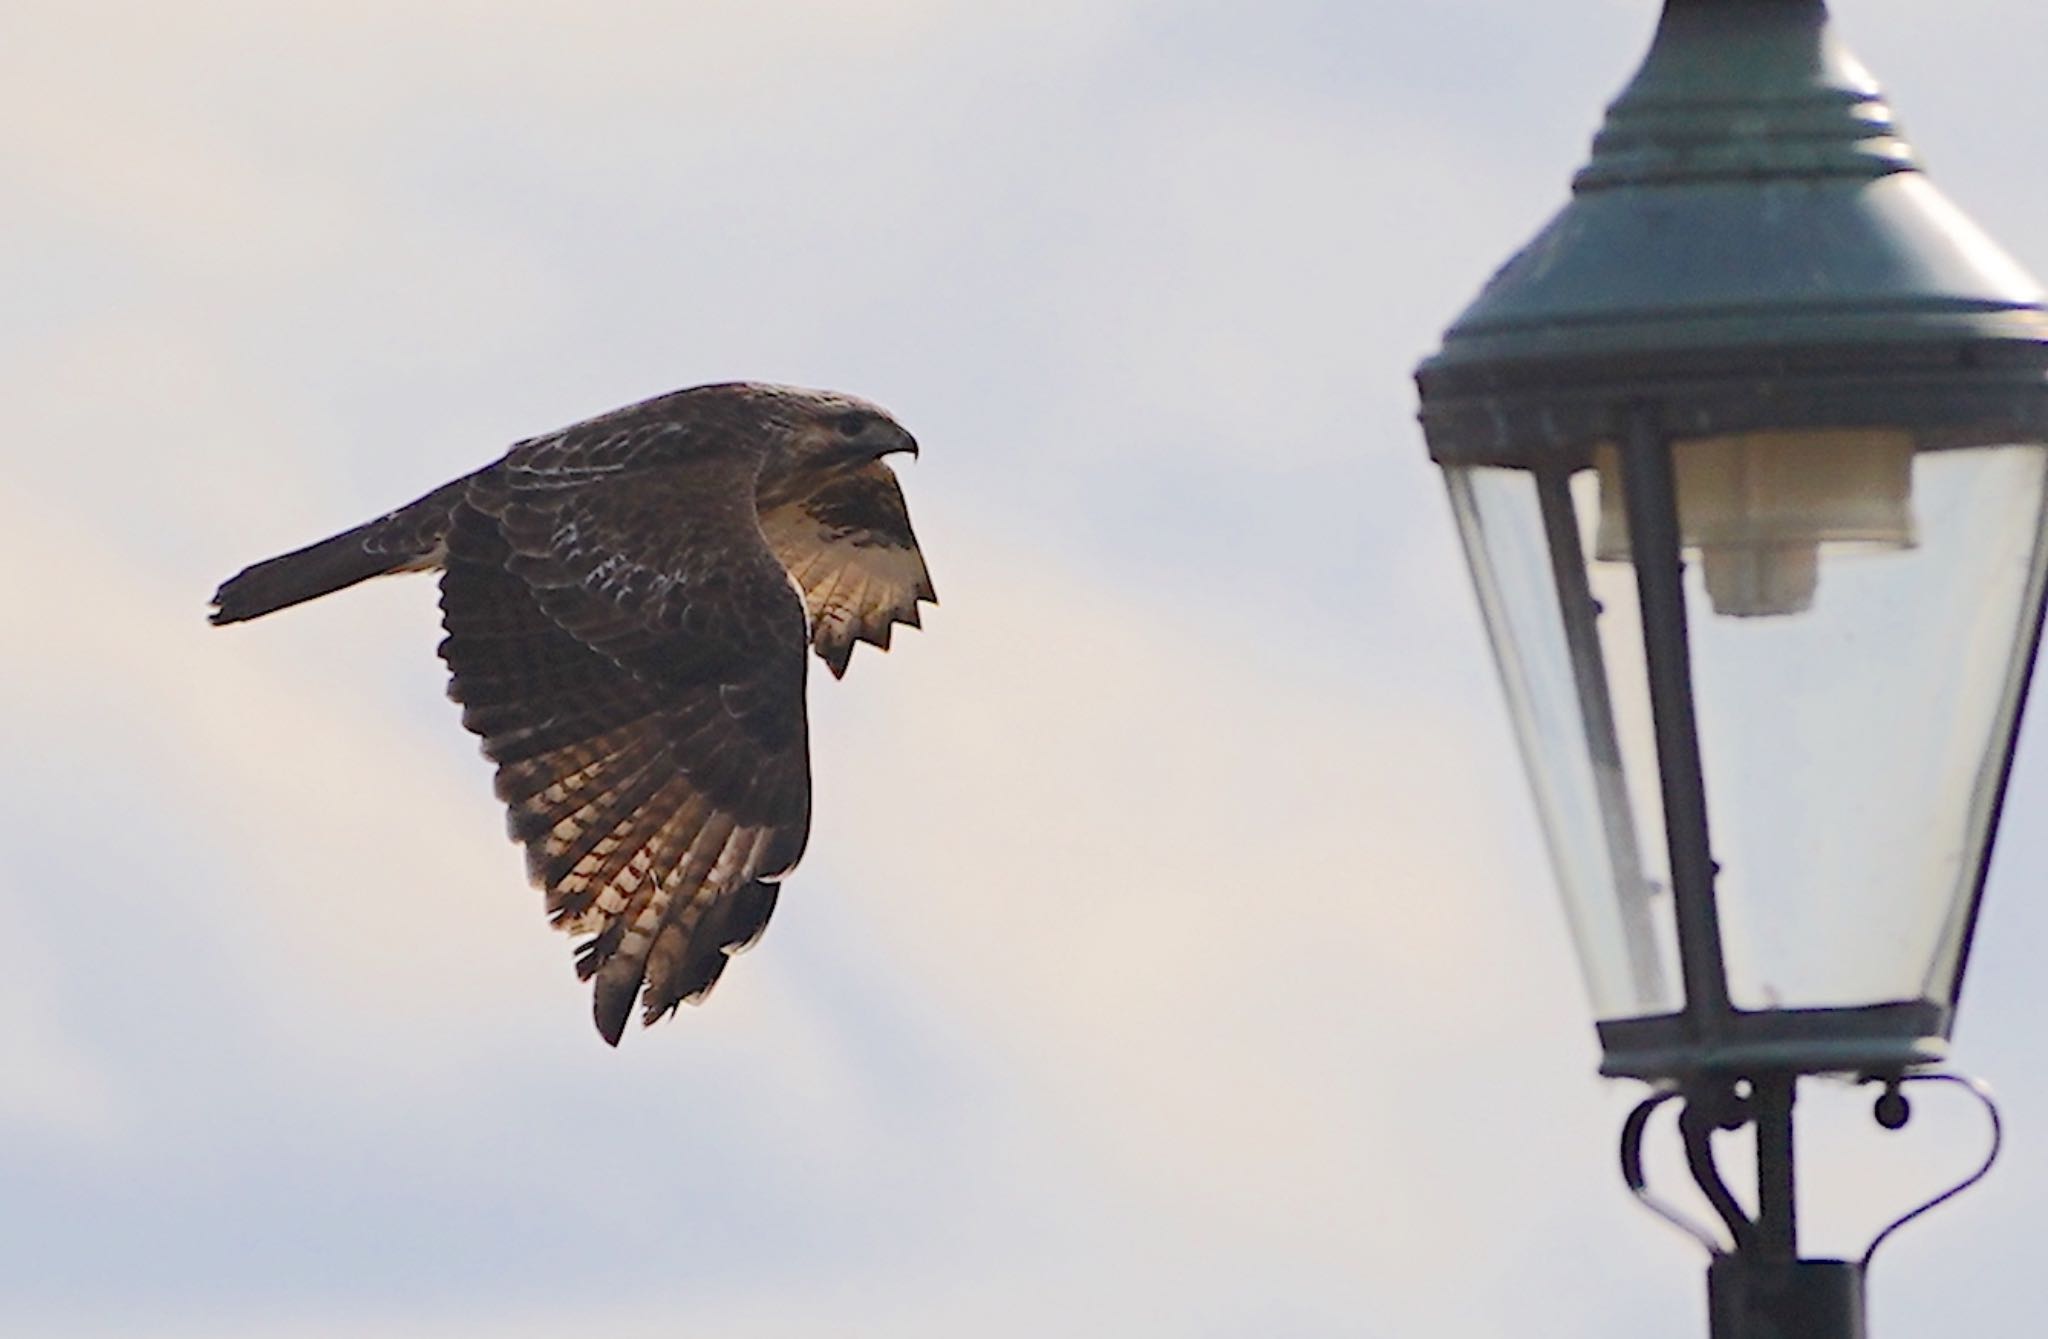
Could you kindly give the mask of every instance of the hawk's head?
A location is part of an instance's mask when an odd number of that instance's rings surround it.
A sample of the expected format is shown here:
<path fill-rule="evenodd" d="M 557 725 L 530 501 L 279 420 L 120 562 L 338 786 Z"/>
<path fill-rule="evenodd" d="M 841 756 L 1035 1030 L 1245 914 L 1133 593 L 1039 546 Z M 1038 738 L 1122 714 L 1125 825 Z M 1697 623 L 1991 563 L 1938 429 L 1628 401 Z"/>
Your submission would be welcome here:
<path fill-rule="evenodd" d="M 919 444 L 886 410 L 864 399 L 844 393 L 795 387 L 757 384 L 748 388 L 750 398 L 773 427 L 763 468 L 764 479 L 779 475 L 812 475 L 858 468 L 889 454 L 905 451 L 916 456 Z"/>

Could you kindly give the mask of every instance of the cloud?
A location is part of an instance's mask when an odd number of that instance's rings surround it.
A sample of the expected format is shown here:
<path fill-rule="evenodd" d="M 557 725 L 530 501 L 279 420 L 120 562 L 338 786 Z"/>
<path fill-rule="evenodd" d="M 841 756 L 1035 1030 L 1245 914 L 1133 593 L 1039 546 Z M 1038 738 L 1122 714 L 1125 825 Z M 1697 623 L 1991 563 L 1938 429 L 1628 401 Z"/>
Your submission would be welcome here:
<path fill-rule="evenodd" d="M 114 1106 L 111 1075 L 77 1044 L 64 1038 L 63 1022 L 53 1011 L 55 995 L 48 965 L 25 953 L 14 971 L 0 983 L 0 1062 L 12 1078 L 0 1095 L 0 1129 L 29 1129 L 67 1144 L 82 1143 L 88 1148 L 112 1135 L 124 1116 Z"/>

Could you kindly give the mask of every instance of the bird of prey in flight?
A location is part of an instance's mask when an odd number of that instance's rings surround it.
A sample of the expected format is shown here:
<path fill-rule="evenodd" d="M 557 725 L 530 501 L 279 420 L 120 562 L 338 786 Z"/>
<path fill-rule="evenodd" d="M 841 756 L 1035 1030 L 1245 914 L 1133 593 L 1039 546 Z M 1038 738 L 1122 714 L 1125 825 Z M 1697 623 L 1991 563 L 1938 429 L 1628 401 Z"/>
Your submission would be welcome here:
<path fill-rule="evenodd" d="M 637 996 L 647 1025 L 708 993 L 731 955 L 759 937 L 807 840 L 811 797 L 805 699 L 806 645 L 841 676 L 858 639 L 887 649 L 894 623 L 919 626 L 919 602 L 936 599 L 887 454 L 918 451 L 913 437 L 878 406 L 845 394 L 758 383 L 726 383 L 675 391 L 512 446 L 500 460 L 373 521 L 239 572 L 215 592 L 212 623 L 242 622 L 387 573 L 438 569 L 450 694 L 496 770 L 496 790 L 555 926 L 579 937 L 577 973 L 594 981 L 594 1020 L 606 1042 L 617 1045 Z"/>

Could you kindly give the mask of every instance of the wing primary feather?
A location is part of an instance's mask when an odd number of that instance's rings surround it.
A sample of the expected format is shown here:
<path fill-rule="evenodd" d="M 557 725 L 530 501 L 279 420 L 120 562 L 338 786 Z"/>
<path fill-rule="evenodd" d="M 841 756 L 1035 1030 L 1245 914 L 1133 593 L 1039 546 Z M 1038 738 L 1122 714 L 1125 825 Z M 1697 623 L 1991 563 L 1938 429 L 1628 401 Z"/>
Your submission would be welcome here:
<path fill-rule="evenodd" d="M 667 878 L 657 879 L 623 911 L 600 939 L 611 938 L 603 960 L 592 962 L 586 974 L 594 975 L 593 1015 L 599 1031 L 611 1045 L 617 1045 L 643 981 L 649 953 L 667 917 L 677 892 L 690 889 L 692 903 L 700 893 L 702 884 L 731 841 L 736 826 L 728 815 L 714 814 L 696 831 L 681 861 Z M 586 972 L 584 962 L 579 961 L 579 972 Z"/>
<path fill-rule="evenodd" d="M 720 901 L 710 920 L 703 926 L 656 988 L 651 970 L 649 986 L 643 998 L 643 1024 L 649 1026 L 677 1010 L 682 1003 L 700 1003 L 708 997 L 730 959 L 753 945 L 765 930 L 778 898 L 778 884 L 757 878 L 736 889 Z"/>

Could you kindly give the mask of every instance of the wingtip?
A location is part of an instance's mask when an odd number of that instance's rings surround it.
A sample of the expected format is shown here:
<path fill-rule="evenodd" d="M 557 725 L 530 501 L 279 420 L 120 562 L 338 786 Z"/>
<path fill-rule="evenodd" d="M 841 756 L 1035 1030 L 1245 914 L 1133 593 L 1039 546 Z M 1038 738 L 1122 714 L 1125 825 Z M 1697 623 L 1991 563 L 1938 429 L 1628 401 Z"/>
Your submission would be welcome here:
<path fill-rule="evenodd" d="M 601 982 L 594 992 L 593 1005 L 593 1017 L 598 1033 L 609 1046 L 618 1048 L 631 1013 L 633 1000 L 637 990 L 624 991 L 610 990 Z"/>

